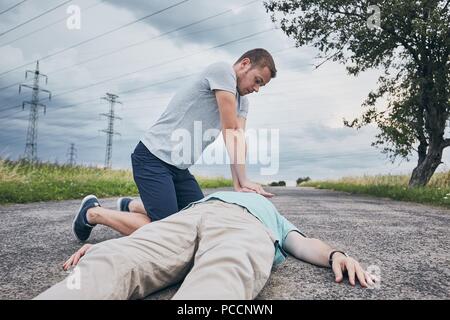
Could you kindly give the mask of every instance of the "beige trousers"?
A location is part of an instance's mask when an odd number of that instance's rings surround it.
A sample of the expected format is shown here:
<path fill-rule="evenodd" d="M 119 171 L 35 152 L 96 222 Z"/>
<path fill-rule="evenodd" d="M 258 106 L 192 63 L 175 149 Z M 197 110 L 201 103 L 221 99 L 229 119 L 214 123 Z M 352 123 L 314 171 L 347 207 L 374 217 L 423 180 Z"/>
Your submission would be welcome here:
<path fill-rule="evenodd" d="M 270 274 L 275 252 L 274 242 L 270 232 L 261 222 L 242 207 L 217 200 L 211 200 L 204 203 L 197 204 L 186 210 L 159 221 L 147 224 L 129 236 L 111 240 L 94 245 L 80 261 L 71 274 L 65 279 L 39 295 L 34 299 L 138 299 L 185 279 L 173 299 L 254 299 L 265 284 Z"/>

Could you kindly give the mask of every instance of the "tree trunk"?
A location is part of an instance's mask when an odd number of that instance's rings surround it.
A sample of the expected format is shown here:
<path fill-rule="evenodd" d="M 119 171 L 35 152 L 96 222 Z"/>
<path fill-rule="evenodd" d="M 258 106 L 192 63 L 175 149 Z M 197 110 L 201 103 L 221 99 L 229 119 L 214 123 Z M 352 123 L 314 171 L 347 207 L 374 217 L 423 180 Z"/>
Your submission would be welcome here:
<path fill-rule="evenodd" d="M 420 109 L 424 111 L 425 129 L 428 133 L 429 139 L 428 149 L 425 156 L 427 142 L 423 138 L 423 136 L 419 137 L 420 143 L 418 152 L 419 158 L 417 167 L 413 171 L 409 183 L 409 188 L 420 187 L 424 187 L 430 180 L 438 166 L 442 163 L 442 155 L 445 144 L 444 138 L 445 122 L 444 114 L 441 110 L 436 100 L 435 85 L 433 76 L 434 72 L 432 64 L 428 58 L 429 53 L 424 40 L 421 50 L 424 58 L 420 73 L 421 78 L 420 89 Z"/>
<path fill-rule="evenodd" d="M 433 175 L 438 166 L 441 164 L 443 149 L 441 146 L 437 146 L 432 144 L 429 148 L 425 159 L 420 162 L 420 159 L 417 166 L 413 171 L 409 183 L 409 188 L 418 187 L 422 187 L 426 185 L 429 181 Z"/>

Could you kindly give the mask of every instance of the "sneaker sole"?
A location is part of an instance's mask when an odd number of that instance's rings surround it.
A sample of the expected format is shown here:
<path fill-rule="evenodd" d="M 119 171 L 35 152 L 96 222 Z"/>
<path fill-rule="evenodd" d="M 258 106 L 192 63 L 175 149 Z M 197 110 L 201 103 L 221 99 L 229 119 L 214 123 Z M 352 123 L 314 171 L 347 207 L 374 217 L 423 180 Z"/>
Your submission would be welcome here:
<path fill-rule="evenodd" d="M 72 232 L 77 240 L 83 243 L 88 239 L 84 240 L 80 240 L 76 234 L 75 229 L 75 222 L 77 219 L 81 211 L 81 209 L 87 201 L 93 198 L 98 198 L 94 195 L 89 195 L 85 197 L 84 197 L 82 201 L 78 211 L 75 215 L 72 224 Z"/>
<path fill-rule="evenodd" d="M 116 203 L 116 207 L 117 211 L 121 211 L 121 206 L 120 204 L 123 198 L 124 197 L 122 197 L 118 199 Z"/>

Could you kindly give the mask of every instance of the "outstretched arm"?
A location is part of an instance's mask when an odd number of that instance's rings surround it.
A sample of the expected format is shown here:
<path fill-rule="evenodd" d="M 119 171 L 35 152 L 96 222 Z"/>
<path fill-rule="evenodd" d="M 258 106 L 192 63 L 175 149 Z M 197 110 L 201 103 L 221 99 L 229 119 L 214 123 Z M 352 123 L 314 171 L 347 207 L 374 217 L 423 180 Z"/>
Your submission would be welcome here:
<path fill-rule="evenodd" d="M 330 253 L 334 250 L 329 245 L 318 239 L 311 238 L 307 238 L 294 231 L 288 233 L 283 246 L 283 249 L 298 259 L 323 267 L 330 267 L 329 262 Z M 356 260 L 341 253 L 338 252 L 333 255 L 332 264 L 332 269 L 334 273 L 336 282 L 341 282 L 343 279 L 343 273 L 347 271 L 351 285 L 355 285 L 356 277 L 363 287 L 374 285 L 374 281 L 378 281 L 375 277 L 364 270 Z"/>

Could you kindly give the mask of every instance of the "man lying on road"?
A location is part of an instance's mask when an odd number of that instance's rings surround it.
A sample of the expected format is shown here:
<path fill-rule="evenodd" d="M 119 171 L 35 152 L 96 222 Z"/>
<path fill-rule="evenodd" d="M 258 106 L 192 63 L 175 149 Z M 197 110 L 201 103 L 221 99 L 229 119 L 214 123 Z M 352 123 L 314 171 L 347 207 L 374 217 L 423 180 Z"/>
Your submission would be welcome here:
<path fill-rule="evenodd" d="M 129 236 L 110 240 L 94 245 L 86 245 L 68 259 L 63 266 L 65 270 L 76 265 L 74 272 L 65 279 L 39 295 L 35 299 L 130 299 L 143 298 L 152 293 L 182 280 L 182 285 L 172 299 L 254 299 L 263 288 L 271 273 L 272 265 L 279 264 L 285 260 L 286 252 L 298 259 L 323 267 L 331 267 L 337 283 L 343 281 L 343 273 L 347 271 L 350 284 L 355 285 L 357 280 L 364 287 L 372 285 L 378 280 L 362 268 L 358 262 L 341 251 L 335 250 L 320 240 L 306 237 L 300 230 L 282 216 L 268 199 L 256 193 L 230 192 L 217 192 L 189 205 L 179 212 L 164 219 L 143 226 Z M 78 281 L 78 287 L 70 284 L 74 281 Z"/>

